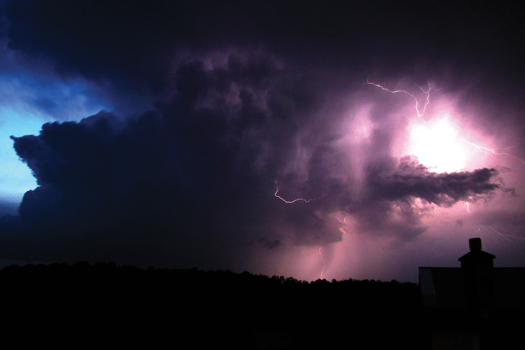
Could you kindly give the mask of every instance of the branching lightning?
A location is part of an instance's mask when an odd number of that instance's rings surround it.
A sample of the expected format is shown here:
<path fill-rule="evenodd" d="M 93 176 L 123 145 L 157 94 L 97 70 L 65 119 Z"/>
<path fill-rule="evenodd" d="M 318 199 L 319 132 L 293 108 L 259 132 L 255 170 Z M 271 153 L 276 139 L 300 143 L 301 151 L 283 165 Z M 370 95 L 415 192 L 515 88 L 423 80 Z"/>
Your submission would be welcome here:
<path fill-rule="evenodd" d="M 425 94 L 426 100 L 424 106 L 420 112 L 418 99 L 414 95 L 409 92 L 405 90 L 391 90 L 385 87 L 385 84 L 380 84 L 374 83 L 369 81 L 368 77 L 366 84 L 372 85 L 390 93 L 394 94 L 398 93 L 402 93 L 407 95 L 414 99 L 415 103 L 415 109 L 419 117 L 422 117 L 425 113 L 427 107 L 430 103 L 430 93 L 432 88 L 429 84 L 426 90 L 416 84 L 421 91 Z M 525 160 L 517 157 L 509 153 L 505 152 L 498 152 L 494 149 L 493 149 L 475 144 L 462 138 L 460 138 L 461 141 L 466 143 L 478 149 L 478 150 L 488 152 L 498 156 L 505 156 L 518 161 L 525 164 Z M 506 150 L 514 147 L 510 147 L 502 149 Z"/>
<path fill-rule="evenodd" d="M 513 159 L 517 160 L 525 164 L 525 160 L 522 159 L 505 152 L 497 152 L 493 149 L 488 148 L 483 146 L 479 146 L 462 138 L 460 138 L 461 141 L 467 143 L 481 151 L 485 151 L 499 156 L 506 156 Z M 513 148 L 511 147 L 510 147 L 506 149 Z"/>
<path fill-rule="evenodd" d="M 426 90 L 419 86 L 420 85 L 415 84 L 425 95 L 426 97 L 426 101 L 421 112 L 419 109 L 419 104 L 418 100 L 414 95 L 410 93 L 405 90 L 391 90 L 385 87 L 384 84 L 382 85 L 376 83 L 370 82 L 368 78 L 367 77 L 367 82 L 366 84 L 375 86 L 380 88 L 383 90 L 394 94 L 399 93 L 403 93 L 409 96 L 414 99 L 415 103 L 415 107 L 418 117 L 422 117 L 424 114 L 428 105 L 430 102 L 430 92 L 432 88 L 429 83 L 428 85 L 428 89 Z"/>
<path fill-rule="evenodd" d="M 492 227 L 489 226 L 490 229 L 499 235 L 506 240 L 510 242 L 510 238 L 509 240 L 506 236 L 508 236 L 496 230 Z"/>
<path fill-rule="evenodd" d="M 494 232 L 496 233 L 504 239 L 509 242 L 511 242 L 511 239 L 525 241 L 525 238 L 521 237 L 519 237 L 508 234 L 503 233 L 497 230 L 490 226 L 486 226 Z M 480 231 L 479 227 L 478 230 L 479 231 Z"/>
<path fill-rule="evenodd" d="M 304 201 L 302 202 L 308 203 L 322 199 L 327 194 L 324 194 L 321 196 L 317 198 L 307 199 L 301 198 L 297 198 L 293 200 L 289 201 L 278 195 L 279 189 L 277 186 L 276 191 L 274 194 L 275 197 L 278 198 L 284 202 L 288 204 L 291 204 L 300 201 Z"/>

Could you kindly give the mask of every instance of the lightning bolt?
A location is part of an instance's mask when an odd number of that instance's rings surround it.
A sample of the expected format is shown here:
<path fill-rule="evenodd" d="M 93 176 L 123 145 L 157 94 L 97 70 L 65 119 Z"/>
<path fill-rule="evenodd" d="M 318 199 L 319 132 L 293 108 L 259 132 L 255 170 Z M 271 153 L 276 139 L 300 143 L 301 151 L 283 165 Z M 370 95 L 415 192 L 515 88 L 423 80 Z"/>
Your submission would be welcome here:
<path fill-rule="evenodd" d="M 525 238 L 513 236 L 508 234 L 502 233 L 493 228 L 494 227 L 488 226 L 490 229 L 499 235 L 506 240 L 510 242 L 512 240 L 508 239 L 510 238 L 518 240 L 525 240 Z"/>
<path fill-rule="evenodd" d="M 318 251 L 320 256 L 321 256 L 321 260 L 323 264 L 322 270 L 320 274 L 320 279 L 324 279 L 324 274 L 325 266 L 324 257 L 322 253 L 322 246 L 321 248 L 320 246 Z"/>
<path fill-rule="evenodd" d="M 368 77 L 367 80 L 366 84 L 375 86 L 383 90 L 394 94 L 398 93 L 402 93 L 407 95 L 414 99 L 415 103 L 415 107 L 418 117 L 422 117 L 424 114 L 428 105 L 430 104 L 430 92 L 432 89 L 429 83 L 428 85 L 428 89 L 426 90 L 419 86 L 420 85 L 414 84 L 425 94 L 426 98 L 426 101 L 421 112 L 419 109 L 419 102 L 417 98 L 412 94 L 408 92 L 405 90 L 391 90 L 387 88 L 383 85 L 375 83 L 369 81 Z"/>
<path fill-rule="evenodd" d="M 277 186 L 276 191 L 274 194 L 275 197 L 278 198 L 284 202 L 288 204 L 291 204 L 300 201 L 304 201 L 302 202 L 308 203 L 322 199 L 323 197 L 327 195 L 328 194 L 323 194 L 323 195 L 317 198 L 307 199 L 301 198 L 297 198 L 293 200 L 289 201 L 278 195 L 279 189 Z"/>
<path fill-rule="evenodd" d="M 500 232 L 489 226 L 489 228 L 493 231 L 498 234 L 506 240 L 510 242 L 510 240 L 506 237 L 505 236 L 505 235 Z"/>
<path fill-rule="evenodd" d="M 470 214 L 471 213 L 469 207 L 469 202 L 465 202 L 466 204 L 466 208 L 468 213 Z"/>
<path fill-rule="evenodd" d="M 342 220 L 340 215 L 336 215 L 335 217 L 337 220 L 341 225 L 340 229 L 338 230 L 344 234 L 348 234 L 344 228 L 343 227 L 345 224 L 346 226 L 346 220 L 347 216 L 343 216 L 342 218 Z"/>
<path fill-rule="evenodd" d="M 505 152 L 497 152 L 493 149 L 488 148 L 483 146 L 479 146 L 475 144 L 464 139 L 460 138 L 460 140 L 466 143 L 467 143 L 481 151 L 485 151 L 499 156 L 506 156 L 513 159 L 517 160 L 525 164 L 525 160 L 522 159 Z M 508 148 L 502 148 L 505 149 L 509 149 L 514 147 L 510 147 Z"/>
<path fill-rule="evenodd" d="M 432 87 L 428 83 L 428 89 L 424 89 L 415 83 L 415 85 L 424 93 L 426 97 L 426 101 L 421 112 L 419 109 L 419 103 L 417 97 L 405 90 L 391 90 L 385 87 L 385 84 L 379 84 L 371 82 L 368 77 L 366 84 L 374 86 L 393 94 L 400 93 L 405 94 L 409 96 L 414 99 L 415 103 L 415 109 L 417 113 L 418 117 L 422 117 L 424 114 L 428 105 L 430 104 L 430 94 Z M 499 156 L 505 156 L 518 161 L 525 164 L 525 160 L 517 157 L 506 152 L 498 152 L 494 149 L 491 149 L 487 147 L 477 145 L 473 143 L 462 138 L 460 140 L 476 148 L 481 151 L 485 151 L 493 154 Z M 510 147 L 502 149 L 506 150 L 514 147 Z"/>
<path fill-rule="evenodd" d="M 319 200 L 326 196 L 328 194 L 323 194 L 323 195 L 317 198 L 307 199 L 302 198 L 298 198 L 289 201 L 278 195 L 279 189 L 276 185 L 276 191 L 274 194 L 275 197 L 288 204 L 292 204 L 299 201 L 302 201 L 306 203 L 309 203 L 313 201 Z M 325 265 L 324 257 L 322 253 L 322 246 L 320 246 L 318 250 L 318 252 L 321 257 L 322 265 L 322 269 L 320 275 L 320 279 L 324 279 L 324 275 Z"/>

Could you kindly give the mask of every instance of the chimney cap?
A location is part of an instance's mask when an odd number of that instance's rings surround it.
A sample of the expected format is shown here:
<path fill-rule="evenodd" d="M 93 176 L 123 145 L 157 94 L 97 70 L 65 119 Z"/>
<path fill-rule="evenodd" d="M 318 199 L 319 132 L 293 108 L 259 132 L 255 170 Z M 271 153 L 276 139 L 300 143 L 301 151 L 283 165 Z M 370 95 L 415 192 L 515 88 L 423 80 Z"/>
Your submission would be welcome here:
<path fill-rule="evenodd" d="M 482 242 L 481 238 L 473 238 L 469 239 L 469 245 L 470 251 L 481 251 L 482 249 Z"/>

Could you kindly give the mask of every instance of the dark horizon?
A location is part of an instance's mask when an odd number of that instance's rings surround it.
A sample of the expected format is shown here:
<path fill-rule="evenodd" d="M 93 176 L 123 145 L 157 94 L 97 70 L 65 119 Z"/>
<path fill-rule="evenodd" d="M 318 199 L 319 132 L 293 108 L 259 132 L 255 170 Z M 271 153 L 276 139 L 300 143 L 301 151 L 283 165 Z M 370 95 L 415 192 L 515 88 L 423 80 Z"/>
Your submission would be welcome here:
<path fill-rule="evenodd" d="M 8 286 L 0 291 L 2 299 L 8 301 L 2 313 L 9 321 L 4 328 L 6 340 L 18 339 L 19 344 L 35 345 L 48 343 L 70 345 L 79 341 L 89 344 L 105 344 L 162 347 L 174 339 L 199 348 L 206 348 L 226 343 L 230 349 L 313 349 L 321 346 L 332 347 L 347 341 L 350 334 L 354 343 L 368 342 L 370 348 L 381 348 L 386 345 L 401 343 L 408 349 L 420 349 L 426 338 L 418 318 L 420 306 L 417 285 L 409 283 L 364 281 L 350 281 L 335 282 L 319 281 L 306 283 L 289 278 L 269 277 L 247 273 L 235 274 L 230 271 L 207 272 L 192 270 L 139 269 L 129 266 L 117 267 L 113 264 L 97 264 L 78 263 L 71 265 L 59 264 L 8 268 L 0 271 L 0 280 Z M 360 322 L 349 329 L 337 315 L 350 314 Z M 370 343 L 370 338 L 378 330 L 388 336 Z M 32 321 L 51 314 L 54 320 L 47 322 Z"/>

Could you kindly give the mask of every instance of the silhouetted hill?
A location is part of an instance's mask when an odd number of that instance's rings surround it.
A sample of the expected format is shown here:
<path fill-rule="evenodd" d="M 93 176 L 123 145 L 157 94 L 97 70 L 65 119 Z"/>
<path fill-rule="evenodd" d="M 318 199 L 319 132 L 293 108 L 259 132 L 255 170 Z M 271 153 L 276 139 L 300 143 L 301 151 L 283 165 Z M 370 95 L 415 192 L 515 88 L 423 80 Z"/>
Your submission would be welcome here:
<path fill-rule="evenodd" d="M 401 344 L 405 348 L 419 349 L 424 335 L 419 324 L 420 298 L 418 285 L 411 283 L 348 280 L 331 282 L 324 280 L 309 282 L 277 276 L 254 275 L 247 272 L 239 274 L 228 271 L 173 270 L 149 268 L 145 270 L 131 266 L 117 266 L 113 263 L 95 263 L 79 262 L 71 266 L 65 264 L 9 266 L 0 271 L 1 294 L 5 305 L 3 314 L 9 325 L 7 334 L 18 338 L 21 343 L 36 344 L 64 342 L 74 346 L 79 343 L 103 341 L 112 346 L 134 345 L 139 344 L 150 347 L 164 346 L 168 342 L 173 345 L 190 342 L 193 346 L 181 348 L 206 348 L 210 346 L 250 349 L 265 348 L 300 349 L 365 343 L 367 348 L 383 348 Z"/>

